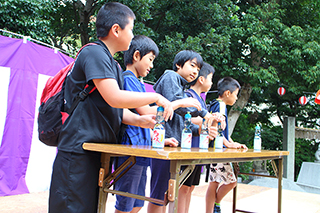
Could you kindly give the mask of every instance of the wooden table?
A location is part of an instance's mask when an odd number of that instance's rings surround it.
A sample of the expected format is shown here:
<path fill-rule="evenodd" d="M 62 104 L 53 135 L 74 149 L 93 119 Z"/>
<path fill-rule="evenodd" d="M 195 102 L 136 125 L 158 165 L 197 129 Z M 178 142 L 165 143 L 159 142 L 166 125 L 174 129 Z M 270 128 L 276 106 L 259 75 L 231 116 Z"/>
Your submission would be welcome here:
<path fill-rule="evenodd" d="M 118 194 L 120 195 L 137 198 L 156 203 L 166 204 L 169 203 L 169 213 L 177 213 L 177 204 L 179 185 L 181 181 L 187 177 L 197 164 L 204 164 L 224 162 L 240 162 L 260 160 L 271 160 L 278 159 L 278 171 L 277 173 L 282 175 L 276 175 L 278 179 L 278 213 L 281 213 L 282 191 L 283 156 L 289 155 L 289 151 L 277 151 L 263 150 L 259 151 L 239 149 L 228 149 L 216 150 L 213 148 L 209 148 L 208 150 L 196 148 L 186 149 L 182 149 L 179 147 L 165 147 L 164 149 L 154 148 L 147 146 L 121 145 L 113 144 L 88 143 L 84 143 L 83 146 L 84 150 L 101 152 L 101 167 L 99 175 L 99 183 L 100 188 L 98 210 L 99 213 L 105 213 L 105 207 L 108 193 Z M 168 160 L 170 161 L 170 177 L 167 195 L 164 200 L 160 200 L 149 198 L 109 189 L 117 179 L 118 174 L 128 166 L 132 166 L 135 162 L 135 157 L 144 157 Z M 119 169 L 110 174 L 109 173 L 110 156 L 131 156 Z M 234 195 L 233 208 L 233 212 L 239 211 L 246 212 L 248 211 L 236 210 L 236 200 Z M 182 174 L 179 174 L 181 165 L 189 165 Z"/>

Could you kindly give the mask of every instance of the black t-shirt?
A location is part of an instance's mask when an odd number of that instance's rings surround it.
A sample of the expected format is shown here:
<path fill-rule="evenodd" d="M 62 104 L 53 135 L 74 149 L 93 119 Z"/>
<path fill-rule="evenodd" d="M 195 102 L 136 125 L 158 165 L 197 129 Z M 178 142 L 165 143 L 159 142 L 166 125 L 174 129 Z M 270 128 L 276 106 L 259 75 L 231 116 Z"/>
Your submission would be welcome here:
<path fill-rule="evenodd" d="M 104 101 L 104 100 L 96 88 L 84 101 L 80 102 L 73 112 L 65 122 L 60 135 L 58 149 L 62 151 L 81 153 L 85 153 L 82 147 L 83 142 L 108 143 L 116 143 L 122 121 L 123 109 L 114 108 Z M 77 58 L 73 69 L 66 79 L 65 84 L 65 90 L 64 94 L 65 100 L 65 110 L 68 110 L 71 106 L 75 97 L 82 91 L 86 84 L 93 84 L 93 79 L 98 79 L 111 78 L 117 81 L 120 89 L 123 89 L 123 83 L 122 70 L 113 58 L 108 49 L 103 42 L 97 41 L 98 45 L 91 45 L 84 48 L 80 53 Z"/>

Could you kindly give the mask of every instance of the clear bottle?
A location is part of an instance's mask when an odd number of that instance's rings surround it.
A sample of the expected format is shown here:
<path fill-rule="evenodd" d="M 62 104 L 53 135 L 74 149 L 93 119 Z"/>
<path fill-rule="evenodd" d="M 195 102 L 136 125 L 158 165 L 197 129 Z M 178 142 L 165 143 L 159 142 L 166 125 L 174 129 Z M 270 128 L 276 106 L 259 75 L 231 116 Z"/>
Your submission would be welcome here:
<path fill-rule="evenodd" d="M 216 138 L 215 137 L 215 141 L 214 145 L 215 143 L 215 148 L 218 149 L 222 149 L 223 147 L 223 141 L 224 137 L 222 131 L 221 124 L 222 123 L 218 122 L 218 134 Z"/>
<path fill-rule="evenodd" d="M 181 144 L 181 148 L 186 148 L 190 149 L 191 147 L 192 136 L 192 132 L 190 128 L 191 122 L 191 115 L 189 111 L 186 115 L 185 113 L 184 129 L 182 131 Z"/>
<path fill-rule="evenodd" d="M 205 121 L 205 119 L 203 119 L 200 135 L 199 142 L 199 148 L 204 149 L 208 149 L 209 141 L 208 129 L 207 124 Z"/>
<path fill-rule="evenodd" d="M 157 148 L 162 148 L 164 147 L 165 135 L 164 119 L 163 115 L 164 111 L 164 108 L 161 106 L 160 105 L 157 109 L 156 119 L 156 123 L 153 130 L 152 143 L 152 147 Z"/>
<path fill-rule="evenodd" d="M 261 150 L 261 129 L 259 125 L 257 124 L 255 128 L 254 143 L 254 150 L 258 150 L 257 151 Z"/>

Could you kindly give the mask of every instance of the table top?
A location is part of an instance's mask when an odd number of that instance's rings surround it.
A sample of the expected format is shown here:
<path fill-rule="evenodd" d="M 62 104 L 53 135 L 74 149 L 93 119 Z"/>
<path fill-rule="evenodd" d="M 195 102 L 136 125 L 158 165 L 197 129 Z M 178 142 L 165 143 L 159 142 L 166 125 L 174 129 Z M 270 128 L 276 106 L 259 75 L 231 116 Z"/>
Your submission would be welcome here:
<path fill-rule="evenodd" d="M 116 155 L 124 155 L 140 157 L 157 158 L 155 159 L 174 160 L 207 159 L 227 159 L 231 161 L 234 159 L 260 159 L 267 158 L 269 159 L 274 158 L 274 159 L 289 155 L 289 151 L 283 151 L 265 150 L 257 151 L 250 149 L 234 149 L 226 148 L 218 150 L 213 148 L 205 149 L 195 148 L 187 149 L 183 149 L 180 147 L 164 147 L 163 149 L 159 148 L 153 148 L 149 146 L 125 145 L 115 144 L 93 143 L 84 143 L 83 146 L 84 149 L 90 151 L 94 151 Z"/>

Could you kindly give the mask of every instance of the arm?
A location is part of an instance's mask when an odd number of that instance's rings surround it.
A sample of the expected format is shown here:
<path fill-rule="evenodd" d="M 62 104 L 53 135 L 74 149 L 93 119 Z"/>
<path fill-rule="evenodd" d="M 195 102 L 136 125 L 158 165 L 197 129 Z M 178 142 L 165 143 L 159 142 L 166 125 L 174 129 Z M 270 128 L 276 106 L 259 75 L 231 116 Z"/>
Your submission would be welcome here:
<path fill-rule="evenodd" d="M 155 115 L 144 115 L 140 116 L 134 113 L 127 109 L 124 109 L 123 112 L 123 118 L 122 123 L 129 125 L 137 126 L 143 128 L 153 128 L 155 124 Z"/>
<path fill-rule="evenodd" d="M 241 148 L 248 149 L 246 145 L 238 143 L 239 142 L 234 142 L 230 137 L 229 142 L 224 136 L 223 144 L 228 148 Z"/>
<path fill-rule="evenodd" d="M 172 117 L 173 113 L 173 110 L 169 101 L 158 93 L 153 93 L 147 92 L 145 93 L 128 91 L 120 89 L 116 80 L 111 78 L 105 79 L 92 79 L 99 92 L 105 101 L 111 106 L 115 108 L 135 108 L 150 104 L 155 103 L 159 106 L 163 106 L 165 111 L 164 112 L 164 118 Z"/>
<path fill-rule="evenodd" d="M 177 100 L 171 102 L 171 106 L 173 109 L 174 110 L 180 107 L 194 107 L 198 109 L 202 109 L 201 108 L 200 102 L 195 99 L 191 98 L 186 98 Z M 152 106 L 147 105 L 140 107 L 136 108 L 136 110 L 140 115 L 151 114 L 156 114 L 157 110 L 157 106 Z M 171 117 L 172 119 L 172 116 Z"/>

